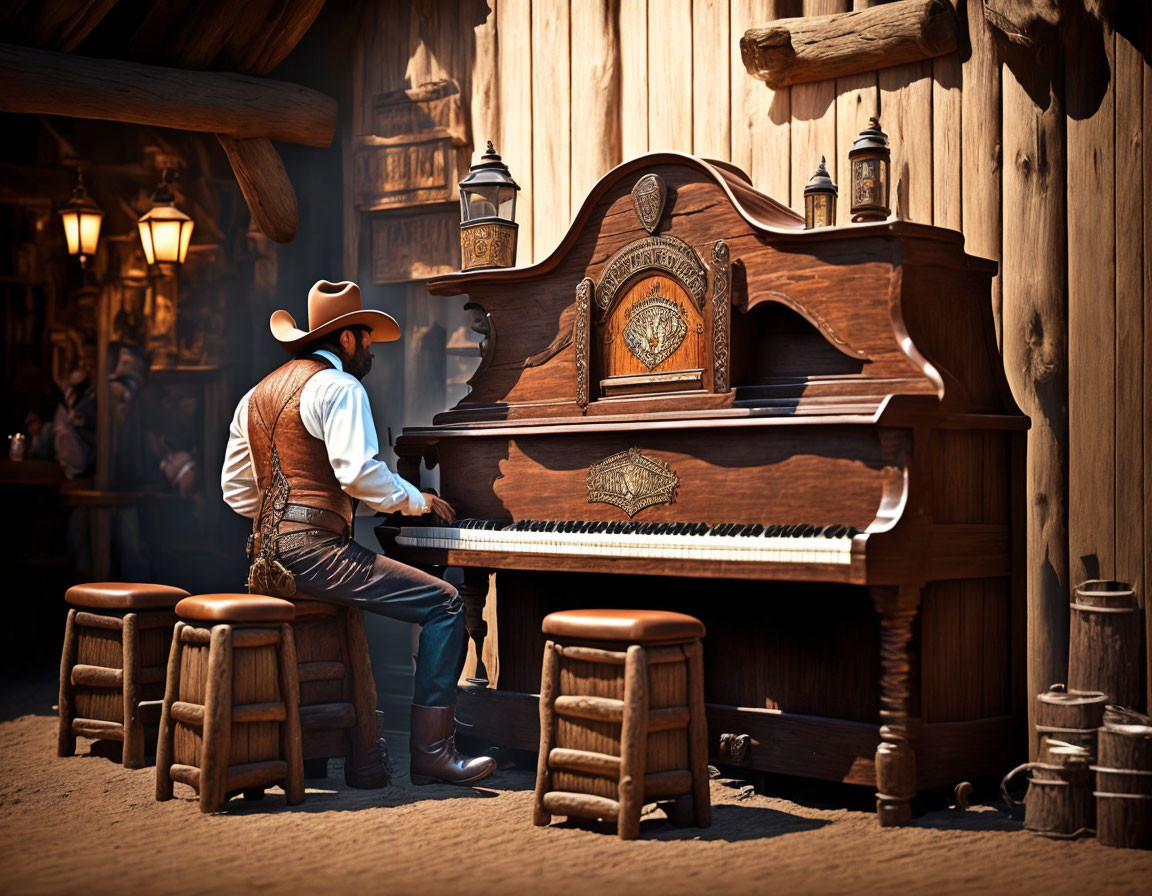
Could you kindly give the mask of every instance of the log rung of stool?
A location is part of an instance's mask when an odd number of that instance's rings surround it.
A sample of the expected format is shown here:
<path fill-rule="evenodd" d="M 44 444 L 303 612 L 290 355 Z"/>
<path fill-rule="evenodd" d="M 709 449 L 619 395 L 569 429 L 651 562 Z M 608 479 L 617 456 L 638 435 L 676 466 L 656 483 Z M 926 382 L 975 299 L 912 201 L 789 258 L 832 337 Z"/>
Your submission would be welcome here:
<path fill-rule="evenodd" d="M 304 759 L 319 763 L 330 758 L 344 757 L 344 776 L 347 785 L 354 788 L 373 789 L 387 787 L 390 781 L 377 744 L 376 706 L 377 698 L 362 610 L 316 600 L 292 598 L 297 613 L 292 625 L 297 651 L 300 688 L 300 718 Z"/>
<path fill-rule="evenodd" d="M 300 804 L 304 796 L 296 654 L 291 626 L 295 608 L 287 600 L 247 594 L 217 594 L 184 598 L 175 608 L 178 618 L 172 637 L 157 752 L 157 800 L 172 799 L 174 780 L 197 790 L 202 813 L 221 810 L 231 794 L 242 791 L 246 797 L 261 798 L 265 788 L 282 783 L 288 805 Z"/>
<path fill-rule="evenodd" d="M 181 589 L 157 584 L 107 582 L 79 584 L 68 589 L 64 599 L 70 604 L 61 659 L 59 691 L 58 756 L 74 755 L 77 736 L 122 743 L 122 763 L 126 769 L 143 768 L 148 744 L 154 745 L 163 691 L 165 653 L 176 618 L 173 607 L 189 593 Z"/>
<path fill-rule="evenodd" d="M 705 626 L 691 616 L 661 611 L 580 610 L 552 613 L 543 620 L 543 631 L 552 637 L 545 645 L 540 698 L 541 739 L 534 807 L 534 824 L 547 826 L 553 815 L 614 820 L 621 839 L 638 837 L 641 808 L 646 800 L 675 800 L 679 817 L 690 814 L 696 826 L 707 827 L 711 824 L 701 641 Z"/>

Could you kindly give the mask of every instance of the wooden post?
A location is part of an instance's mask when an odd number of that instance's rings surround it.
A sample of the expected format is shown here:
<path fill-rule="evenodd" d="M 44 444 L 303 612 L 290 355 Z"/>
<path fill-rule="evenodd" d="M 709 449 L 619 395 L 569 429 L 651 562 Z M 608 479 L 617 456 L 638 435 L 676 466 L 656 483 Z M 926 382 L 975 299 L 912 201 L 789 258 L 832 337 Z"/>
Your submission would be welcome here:
<path fill-rule="evenodd" d="M 280 691 L 285 710 L 285 718 L 280 727 L 281 737 L 281 753 L 287 764 L 287 775 L 284 785 L 287 805 L 297 805 L 303 801 L 305 792 L 303 772 L 303 760 L 302 737 L 299 718 L 299 689 L 297 659 L 293 632 L 290 624 L 284 623 L 280 625 L 279 663 Z"/>
<path fill-rule="evenodd" d="M 920 595 L 918 587 L 885 587 L 872 588 L 874 604 L 881 617 L 881 665 L 880 698 L 881 742 L 876 751 L 877 799 L 877 817 L 881 826 L 903 826 L 911 819 L 911 801 L 915 794 L 917 781 L 915 742 L 919 720 L 913 717 L 913 696 L 918 687 L 919 673 L 914 667 L 910 652 L 914 621 L 918 610 Z"/>
<path fill-rule="evenodd" d="M 702 644 L 697 639 L 684 647 L 687 666 L 688 699 L 690 716 L 689 729 L 689 759 L 692 784 L 693 815 L 696 827 L 709 827 L 711 823 L 710 787 L 708 772 L 708 732 L 706 714 Z"/>
<path fill-rule="evenodd" d="M 145 763 L 145 734 L 143 721 L 140 715 L 140 676 L 141 664 L 139 651 L 140 645 L 139 623 L 137 613 L 126 613 L 122 620 L 122 650 L 124 725 L 124 741 L 122 763 L 125 768 L 132 769 L 144 768 Z"/>
<path fill-rule="evenodd" d="M 232 640 L 233 627 L 229 624 L 217 624 L 211 630 L 205 698 L 205 719 L 201 752 L 199 805 L 202 812 L 208 813 L 220 810 L 226 799 L 225 788 L 230 755 L 231 733 L 233 656 Z"/>
<path fill-rule="evenodd" d="M 76 662 L 77 644 L 78 634 L 76 620 L 77 611 L 73 608 L 68 611 L 60 668 L 58 707 L 58 757 L 71 756 L 75 751 L 76 739 L 71 730 L 72 719 L 74 714 L 73 697 L 73 687 L 71 683 L 71 671 Z"/>
<path fill-rule="evenodd" d="M 549 767 L 549 757 L 554 739 L 554 702 L 558 685 L 560 656 L 556 646 L 550 639 L 545 645 L 542 668 L 539 708 L 540 722 L 540 741 L 533 813 L 533 823 L 537 826 L 547 826 L 551 820 L 551 813 L 543 807 L 544 797 L 551 789 L 551 773 Z"/>
<path fill-rule="evenodd" d="M 363 789 L 376 789 L 388 786 L 389 779 L 379 751 L 376 720 L 377 696 L 362 611 L 356 608 L 345 608 L 343 612 L 352 689 L 352 700 L 356 716 L 355 726 L 349 731 L 350 753 L 345 762 L 345 780 L 348 786 Z"/>
<path fill-rule="evenodd" d="M 1031 78 L 1040 70 L 1061 83 L 1061 50 L 1059 46 L 1038 48 L 1007 63 L 1002 67 L 1003 129 L 1003 204 L 1004 230 L 1002 280 L 1005 371 L 1018 404 L 1032 420 L 1028 436 L 1027 479 L 1027 694 L 1034 695 L 1064 676 L 1068 647 L 1068 548 L 1066 503 L 1067 439 L 1067 350 L 1064 114 L 1061 91 L 1049 86 L 1044 107 L 1036 105 L 1014 70 L 1026 71 Z M 1035 702 L 1027 701 L 1030 726 L 1035 719 Z M 1037 741 L 1031 734 L 1030 756 L 1036 756 Z"/>
<path fill-rule="evenodd" d="M 640 814 L 644 801 L 644 777 L 646 769 L 648 714 L 647 661 L 644 647 L 635 644 L 628 647 L 624 671 L 624 702 L 621 735 L 621 767 L 618 793 L 619 811 L 617 821 L 619 838 L 625 840 L 637 839 L 639 833 Z"/>
<path fill-rule="evenodd" d="M 177 621 L 174 627 L 172 642 L 168 659 L 165 690 L 163 701 L 156 756 L 156 800 L 161 801 L 171 800 L 173 793 L 171 769 L 174 758 L 174 722 L 171 712 L 172 705 L 179 697 L 180 674 L 183 646 L 181 639 L 182 630 L 186 627 L 185 623 Z"/>
<path fill-rule="evenodd" d="M 489 627 L 483 617 L 489 589 L 489 570 L 467 566 L 464 570 L 464 579 L 459 590 L 465 608 L 467 633 L 472 642 L 475 655 L 475 670 L 474 677 L 468 679 L 469 684 L 488 687 L 489 680 L 483 657 L 484 644 Z"/>
<path fill-rule="evenodd" d="M 279 153 L 267 138 L 236 139 L 224 134 L 216 134 L 218 139 L 227 156 L 253 218 L 260 230 L 276 242 L 290 242 L 295 236 L 298 226 L 298 212 L 296 196 Z"/>

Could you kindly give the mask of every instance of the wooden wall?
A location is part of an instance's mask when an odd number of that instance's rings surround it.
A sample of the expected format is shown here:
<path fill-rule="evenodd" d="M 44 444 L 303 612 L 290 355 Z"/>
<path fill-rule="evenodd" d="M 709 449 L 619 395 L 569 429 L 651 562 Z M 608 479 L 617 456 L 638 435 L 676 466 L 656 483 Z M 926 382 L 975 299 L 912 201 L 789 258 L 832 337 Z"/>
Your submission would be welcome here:
<path fill-rule="evenodd" d="M 1009 43 L 985 22 L 981 0 L 956 0 L 965 39 L 962 53 L 841 79 L 772 91 L 745 73 L 737 42 L 746 29 L 782 17 L 846 12 L 849 0 L 488 0 L 491 12 L 477 20 L 476 0 L 375 5 L 356 55 L 362 96 L 446 71 L 466 86 L 474 145 L 493 139 L 523 189 L 519 207 L 521 265 L 550 255 L 594 182 L 615 164 L 651 150 L 672 149 L 733 162 L 747 171 L 759 189 L 801 211 L 803 187 L 823 155 L 846 199 L 847 151 L 870 115 L 879 113 L 893 145 L 893 207 L 900 218 L 963 230 L 969 251 L 1003 263 L 991 300 L 1009 378 L 1019 402 L 1032 418 L 1028 472 L 1029 688 L 1033 693 L 1065 677 L 1069 589 L 1086 577 L 1116 577 L 1134 583 L 1143 605 L 1152 583 L 1152 500 L 1152 255 L 1152 152 L 1142 140 L 1152 117 L 1149 21 L 1143 3 L 1116 4 L 1118 21 L 1101 21 L 1083 9 L 1084 0 L 1065 0 L 1065 22 L 1027 49 Z M 359 244 L 353 226 L 348 244 L 354 268 Z M 837 218 L 847 224 L 847 201 L 841 201 Z M 356 109 L 357 128 L 368 114 Z"/>

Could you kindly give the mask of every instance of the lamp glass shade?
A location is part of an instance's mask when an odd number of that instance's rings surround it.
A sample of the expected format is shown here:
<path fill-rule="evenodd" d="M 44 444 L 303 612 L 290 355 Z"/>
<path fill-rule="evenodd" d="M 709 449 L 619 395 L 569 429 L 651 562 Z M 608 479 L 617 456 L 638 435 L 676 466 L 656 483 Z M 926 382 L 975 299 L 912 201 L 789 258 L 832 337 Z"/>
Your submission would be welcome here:
<path fill-rule="evenodd" d="M 87 256 L 94 255 L 97 248 L 103 216 L 102 211 L 86 193 L 82 180 L 78 176 L 78 182 L 71 198 L 60 211 L 68 251 L 69 255 L 79 255 L 82 260 Z"/>
<path fill-rule="evenodd" d="M 141 217 L 138 223 L 142 244 L 147 262 L 153 264 L 158 262 L 171 263 L 183 263 L 186 257 L 194 224 L 191 218 L 169 204 L 161 204 L 155 206 Z"/>

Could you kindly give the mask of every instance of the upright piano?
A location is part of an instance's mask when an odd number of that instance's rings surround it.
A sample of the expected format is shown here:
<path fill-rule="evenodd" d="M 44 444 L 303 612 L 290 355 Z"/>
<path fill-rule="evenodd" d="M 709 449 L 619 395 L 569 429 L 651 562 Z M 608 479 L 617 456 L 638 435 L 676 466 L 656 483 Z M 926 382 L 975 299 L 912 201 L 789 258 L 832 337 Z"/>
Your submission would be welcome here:
<path fill-rule="evenodd" d="M 957 232 L 898 220 L 807 230 L 797 214 L 752 187 L 746 175 L 729 164 L 658 152 L 617 166 L 592 190 L 555 253 L 531 266 L 443 275 L 428 285 L 435 295 L 464 296 L 485 339 L 468 396 L 425 427 L 406 429 L 396 444 L 400 471 L 412 481 L 439 465 L 440 489 L 462 518 L 454 525 L 408 523 L 380 531 L 388 553 L 415 565 L 464 567 L 470 634 L 479 660 L 476 676 L 459 693 L 459 715 L 491 743 L 536 749 L 542 617 L 556 609 L 591 607 L 665 608 L 703 619 L 709 735 L 714 761 L 727 765 L 876 787 L 880 823 L 904 824 L 915 792 L 1004 771 L 1025 748 L 1023 680 L 1023 511 L 1026 419 L 1010 395 L 997 349 L 991 303 L 992 262 L 967 255 Z M 493 579 L 494 626 L 483 618 Z"/>

